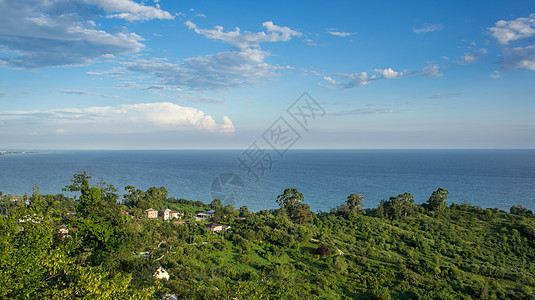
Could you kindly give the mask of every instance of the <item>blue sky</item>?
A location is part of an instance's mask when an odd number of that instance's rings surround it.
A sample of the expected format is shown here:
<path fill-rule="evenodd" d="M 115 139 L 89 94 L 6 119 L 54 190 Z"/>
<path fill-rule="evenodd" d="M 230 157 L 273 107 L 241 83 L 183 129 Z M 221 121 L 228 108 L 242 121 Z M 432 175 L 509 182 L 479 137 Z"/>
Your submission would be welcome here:
<path fill-rule="evenodd" d="M 161 149 L 248 148 L 254 141 L 262 141 L 263 134 L 280 116 L 302 137 L 291 147 L 298 148 L 535 148 L 535 1 L 410 1 L 307 1 L 228 1 L 34 0 L 0 1 L 0 149 Z M 308 92 L 325 113 L 314 115 L 306 127 L 300 126 L 287 110 L 304 92 Z"/>

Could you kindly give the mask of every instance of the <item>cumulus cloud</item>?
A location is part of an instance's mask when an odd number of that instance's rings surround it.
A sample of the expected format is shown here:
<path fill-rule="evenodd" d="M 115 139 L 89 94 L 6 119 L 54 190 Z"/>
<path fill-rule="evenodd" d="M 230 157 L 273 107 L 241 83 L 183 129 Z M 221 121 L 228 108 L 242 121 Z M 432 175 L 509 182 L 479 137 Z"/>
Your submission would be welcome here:
<path fill-rule="evenodd" d="M 423 26 L 419 28 L 413 27 L 413 32 L 419 34 L 437 31 L 443 30 L 442 29 L 445 27 L 441 24 L 435 24 L 425 23 L 424 26 Z"/>
<path fill-rule="evenodd" d="M 535 44 L 529 46 L 510 48 L 504 48 L 502 52 L 503 59 L 502 62 L 502 66 L 506 69 L 515 69 L 524 68 L 528 70 L 535 71 Z"/>
<path fill-rule="evenodd" d="M 527 17 L 523 17 L 508 21 L 502 20 L 496 22 L 495 26 L 489 28 L 492 37 L 493 37 L 497 40 L 498 44 L 502 46 L 502 59 L 501 64 L 504 69 L 513 69 L 526 68 L 524 69 L 535 71 L 535 44 L 534 40 L 535 34 L 535 14 L 533 13 Z"/>
<path fill-rule="evenodd" d="M 95 5 L 104 10 L 106 12 L 111 14 L 107 17 L 114 18 L 124 19 L 128 21 L 144 21 L 154 19 L 173 19 L 174 17 L 168 12 L 160 9 L 157 3 L 155 7 L 143 5 L 131 0 L 83 0 L 83 2 L 91 5 Z"/>
<path fill-rule="evenodd" d="M 395 71 L 391 68 L 387 68 L 389 69 L 382 69 L 384 70 L 378 69 L 374 69 L 375 72 L 379 73 L 386 79 L 400 78 L 406 74 L 406 72 L 399 72 Z"/>
<path fill-rule="evenodd" d="M 185 22 L 189 29 L 193 30 L 197 33 L 206 36 L 207 38 L 220 40 L 231 44 L 241 49 L 246 49 L 252 47 L 259 47 L 259 44 L 265 42 L 273 42 L 288 41 L 293 37 L 302 35 L 301 33 L 286 26 L 278 26 L 269 21 L 262 23 L 262 27 L 266 28 L 267 32 L 262 31 L 254 33 L 246 31 L 242 32 L 237 26 L 234 31 L 224 32 L 224 28 L 221 26 L 217 26 L 213 29 L 199 29 L 196 24 L 190 21 Z"/>
<path fill-rule="evenodd" d="M 491 34 L 499 43 L 503 45 L 507 45 L 511 42 L 516 41 L 522 39 L 531 37 L 535 35 L 535 14 L 533 13 L 528 17 L 524 17 L 518 18 L 514 20 L 508 21 L 502 20 L 498 21 L 494 27 L 490 27 Z"/>
<path fill-rule="evenodd" d="M 439 65 L 430 65 L 420 70 L 410 72 L 406 71 L 400 72 L 396 71 L 391 68 L 383 69 L 373 69 L 382 76 L 370 75 L 365 72 L 348 74 L 346 73 L 338 73 L 331 76 L 323 76 L 323 78 L 328 84 L 318 83 L 319 86 L 325 87 L 331 89 L 346 89 L 358 87 L 370 84 L 374 81 L 386 79 L 394 79 L 417 74 L 421 74 L 430 77 L 439 77 L 443 75 L 440 71 Z"/>
<path fill-rule="evenodd" d="M 186 107 L 167 102 L 153 103 L 127 104 L 117 106 L 113 106 L 44 110 L 22 111 L 10 111 L 0 112 L 0 120 L 7 122 L 22 121 L 26 123 L 47 125 L 62 124 L 71 128 L 78 126 L 82 126 L 94 128 L 98 127 L 103 131 L 119 128 L 121 132 L 135 132 L 141 128 L 145 130 L 163 131 L 169 131 L 193 129 L 210 132 L 227 133 L 234 133 L 234 125 L 228 117 L 223 116 L 223 123 L 218 123 L 209 115 L 205 115 L 203 111 L 190 107 Z M 58 129 L 55 133 L 64 133 L 64 129 Z"/>
<path fill-rule="evenodd" d="M 130 21 L 156 19 L 168 19 L 170 15 L 158 8 L 146 6 L 130 0 L 75 0 L 71 1 L 53 0 L 36 2 L 31 0 L 20 0 L 16 1 L 0 1 L 0 18 L 2 22 L 0 29 L 0 49 L 9 55 L 0 58 L 0 65 L 29 69 L 85 63 L 100 58 L 112 58 L 116 55 L 138 52 L 143 46 L 142 39 L 139 35 L 125 31 L 113 33 L 103 30 L 92 20 L 102 15 L 114 18 L 120 18 Z"/>
<path fill-rule="evenodd" d="M 225 32 L 223 27 L 217 26 L 213 29 L 202 29 L 190 21 L 186 21 L 186 25 L 195 32 L 211 39 L 220 40 L 235 46 L 233 50 L 202 56 L 189 58 L 176 62 L 161 58 L 123 63 L 126 69 L 133 72 L 149 73 L 157 77 L 165 84 L 193 90 L 221 90 L 250 85 L 258 83 L 261 79 L 277 75 L 274 71 L 289 68 L 284 66 L 273 66 L 264 61 L 271 53 L 260 49 L 260 43 L 269 42 L 282 42 L 287 41 L 294 37 L 302 34 L 285 26 L 278 26 L 269 21 L 262 24 L 266 31 L 253 33 L 246 31 L 242 32 L 238 27 L 233 31 Z"/>

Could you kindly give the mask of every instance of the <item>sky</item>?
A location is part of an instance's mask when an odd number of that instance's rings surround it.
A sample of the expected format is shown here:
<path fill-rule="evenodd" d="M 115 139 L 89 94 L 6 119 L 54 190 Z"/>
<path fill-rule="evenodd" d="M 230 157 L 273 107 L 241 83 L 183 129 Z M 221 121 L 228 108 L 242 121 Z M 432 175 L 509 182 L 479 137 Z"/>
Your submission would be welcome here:
<path fill-rule="evenodd" d="M 535 148 L 535 1 L 234 1 L 96 0 L 0 0 L 0 149 L 246 149 L 255 146 L 283 151 L 292 148 L 336 149 Z"/>

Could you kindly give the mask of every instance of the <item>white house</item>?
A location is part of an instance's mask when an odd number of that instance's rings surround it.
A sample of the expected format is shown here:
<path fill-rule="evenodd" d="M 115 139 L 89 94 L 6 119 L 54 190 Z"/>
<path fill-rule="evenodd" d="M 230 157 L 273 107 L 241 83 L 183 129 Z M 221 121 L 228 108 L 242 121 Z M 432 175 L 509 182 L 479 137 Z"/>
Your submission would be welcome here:
<path fill-rule="evenodd" d="M 158 216 L 158 211 L 151 208 L 149 209 L 148 209 L 144 211 L 147 215 L 148 218 L 157 218 Z"/>
<path fill-rule="evenodd" d="M 168 220 L 172 217 L 170 217 L 171 210 L 169 209 L 166 209 L 158 211 L 158 217 L 160 217 L 164 220 Z"/>
<path fill-rule="evenodd" d="M 216 223 L 210 223 L 205 225 L 208 230 L 213 234 L 214 233 L 218 233 L 224 230 L 226 230 L 230 228 L 230 226 L 228 225 L 224 225 Z"/>
<path fill-rule="evenodd" d="M 197 221 L 210 220 L 214 217 L 215 213 L 215 210 L 210 210 L 210 211 L 199 213 L 195 216 L 195 218 Z"/>
<path fill-rule="evenodd" d="M 69 234 L 69 230 L 67 226 L 68 225 L 62 224 L 59 229 L 58 232 L 61 236 L 62 238 L 71 237 Z"/>
<path fill-rule="evenodd" d="M 177 219 L 181 218 L 184 214 L 183 212 L 175 211 L 170 211 L 170 218 L 173 219 Z"/>
<path fill-rule="evenodd" d="M 168 272 L 165 270 L 160 266 L 154 274 L 153 276 L 158 279 L 163 280 L 161 279 L 169 280 L 170 277 Z"/>

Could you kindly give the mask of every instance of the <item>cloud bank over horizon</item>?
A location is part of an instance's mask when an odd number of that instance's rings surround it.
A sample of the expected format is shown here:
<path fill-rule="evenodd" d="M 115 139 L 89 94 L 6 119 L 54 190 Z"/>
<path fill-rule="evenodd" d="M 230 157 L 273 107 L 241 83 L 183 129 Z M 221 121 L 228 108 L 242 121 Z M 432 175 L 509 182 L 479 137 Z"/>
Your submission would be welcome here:
<path fill-rule="evenodd" d="M 67 133 L 74 135 L 80 132 L 91 132 L 104 136 L 110 132 L 135 133 L 148 132 L 189 131 L 194 130 L 222 134 L 233 134 L 235 130 L 233 123 L 227 116 L 223 116 L 223 123 L 217 123 L 212 117 L 197 109 L 190 107 L 185 107 L 167 102 L 154 103 L 126 104 L 116 106 L 56 109 L 48 110 L 8 111 L 0 111 L 0 121 L 4 124 L 14 123 L 23 128 L 29 125 L 46 130 L 52 128 L 57 128 L 56 133 Z M 26 134 L 37 135 L 39 131 L 31 131 Z"/>

